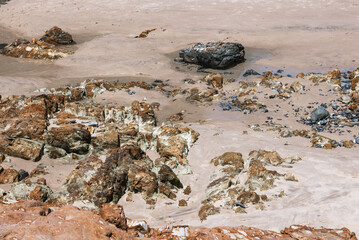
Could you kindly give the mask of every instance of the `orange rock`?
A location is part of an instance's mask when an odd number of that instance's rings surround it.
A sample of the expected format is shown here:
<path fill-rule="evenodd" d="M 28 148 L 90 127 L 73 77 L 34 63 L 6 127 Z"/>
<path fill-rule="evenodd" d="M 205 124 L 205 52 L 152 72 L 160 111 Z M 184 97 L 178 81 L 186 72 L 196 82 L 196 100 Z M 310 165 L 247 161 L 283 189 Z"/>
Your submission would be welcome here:
<path fill-rule="evenodd" d="M 102 205 L 100 209 L 100 216 L 108 222 L 115 225 L 118 228 L 125 230 L 128 228 L 127 224 L 127 220 L 122 206 L 114 204 L 106 203 Z"/>
<path fill-rule="evenodd" d="M 13 169 L 2 169 L 2 167 L 0 167 L 0 184 L 11 183 L 18 182 L 19 176 L 19 172 Z"/>

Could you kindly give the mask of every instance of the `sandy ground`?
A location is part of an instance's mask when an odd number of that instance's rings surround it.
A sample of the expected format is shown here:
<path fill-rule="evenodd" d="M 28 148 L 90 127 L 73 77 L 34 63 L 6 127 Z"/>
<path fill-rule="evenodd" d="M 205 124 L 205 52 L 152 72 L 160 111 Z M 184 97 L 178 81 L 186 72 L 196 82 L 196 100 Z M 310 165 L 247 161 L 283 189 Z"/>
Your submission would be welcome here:
<path fill-rule="evenodd" d="M 359 5 L 357 0 L 311 0 L 279 0 L 275 1 L 255 0 L 187 0 L 157 1 L 141 0 L 102 1 L 64 0 L 51 1 L 39 0 L 13 0 L 5 5 L 0 5 L 0 42 L 8 43 L 19 37 L 27 38 L 40 37 L 46 29 L 56 25 L 71 33 L 78 43 L 75 55 L 55 61 L 37 61 L 0 56 L 0 95 L 19 94 L 29 94 L 37 88 L 54 87 L 77 82 L 94 77 L 125 81 L 135 79 L 148 80 L 155 79 L 168 80 L 173 85 L 183 86 L 183 78 L 197 79 L 204 74 L 181 66 L 172 61 L 175 52 L 193 43 L 215 40 L 237 41 L 243 44 L 247 50 L 247 62 L 229 70 L 225 77 L 238 78 L 248 67 L 258 71 L 284 69 L 284 75 L 310 71 L 325 72 L 338 67 L 341 71 L 356 69 L 359 59 L 358 43 L 359 33 Z M 163 226 L 167 224 L 183 224 L 209 226 L 230 225 L 245 225 L 278 230 L 293 224 L 304 224 L 320 227 L 347 227 L 352 231 L 359 233 L 358 219 L 359 213 L 359 172 L 358 148 L 351 149 L 339 148 L 331 151 L 311 148 L 308 140 L 301 138 L 280 138 L 274 133 L 251 131 L 247 124 L 262 123 L 266 116 L 260 112 L 250 115 L 235 113 L 225 113 L 216 109 L 192 108 L 181 99 L 169 104 L 163 96 L 137 89 L 134 98 L 161 102 L 160 118 L 165 120 L 169 115 L 183 108 L 187 109 L 185 121 L 201 134 L 199 140 L 190 151 L 189 159 L 194 175 L 179 176 L 185 185 L 192 185 L 191 197 L 179 196 L 188 199 L 189 207 L 181 208 L 165 204 L 169 200 L 160 200 L 154 210 L 148 209 L 144 201 L 135 196 L 135 201 L 131 203 L 121 200 L 128 217 L 146 219 L 151 226 Z M 278 182 L 275 192 L 285 190 L 286 196 L 267 203 L 265 210 L 250 209 L 249 214 L 236 214 L 224 211 L 201 223 L 197 216 L 200 203 L 205 197 L 205 190 L 213 169 L 209 162 L 214 157 L 228 151 L 240 152 L 246 157 L 250 151 L 259 148 L 278 151 L 283 157 L 295 155 L 301 156 L 303 160 L 295 164 L 291 169 L 279 168 L 281 172 L 292 171 L 300 182 Z M 132 99 L 125 92 L 98 96 L 97 101 L 128 102 Z M 307 99 L 292 99 L 295 104 L 304 105 L 314 101 L 327 101 L 327 98 L 315 95 L 314 89 Z M 282 109 L 273 116 L 284 124 L 291 124 L 296 127 L 295 117 L 284 119 L 283 114 L 290 109 L 283 104 Z M 152 32 L 147 39 L 134 39 L 140 32 L 155 27 L 164 27 L 166 31 L 159 30 Z M 37 165 L 14 162 L 5 166 L 13 164 L 15 168 L 32 168 Z M 346 134 L 339 139 L 349 139 L 352 135 Z M 198 120 L 207 120 L 206 124 L 197 124 Z M 242 135 L 243 130 L 248 130 L 248 135 Z M 271 104 L 274 108 L 277 103 L 273 100 Z M 69 165 L 65 172 L 74 167 Z M 359 129 L 352 129 L 357 135 Z M 315 88 L 306 82 L 307 87 Z M 55 180 L 53 186 L 59 186 Z"/>

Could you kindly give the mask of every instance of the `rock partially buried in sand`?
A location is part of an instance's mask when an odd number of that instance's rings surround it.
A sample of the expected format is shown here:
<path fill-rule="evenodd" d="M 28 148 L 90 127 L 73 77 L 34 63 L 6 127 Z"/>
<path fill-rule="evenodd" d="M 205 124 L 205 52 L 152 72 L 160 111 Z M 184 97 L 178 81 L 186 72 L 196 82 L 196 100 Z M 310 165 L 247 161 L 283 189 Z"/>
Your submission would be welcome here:
<path fill-rule="evenodd" d="M 56 59 L 65 57 L 74 53 L 71 51 L 59 48 L 52 44 L 47 43 L 42 41 L 37 41 L 39 40 L 33 38 L 31 42 L 23 39 L 17 39 L 12 43 L 1 49 L 0 53 L 4 55 L 13 57 L 22 58 L 45 59 Z"/>
<path fill-rule="evenodd" d="M 311 120 L 315 122 L 320 120 L 324 119 L 330 115 L 328 111 L 323 107 L 321 107 L 319 108 L 314 110 L 311 115 Z"/>
<path fill-rule="evenodd" d="M 245 61 L 245 54 L 244 47 L 240 43 L 226 42 L 209 42 L 205 44 L 203 43 L 197 43 L 190 47 L 179 51 L 179 55 L 185 62 L 189 63 L 193 63 L 204 67 L 213 68 L 219 68 L 217 69 L 227 68 L 231 67 L 241 62 Z"/>
<path fill-rule="evenodd" d="M 58 48 L 57 45 L 65 45 L 74 44 L 75 42 L 72 37 L 69 33 L 65 32 L 59 27 L 56 26 L 46 31 L 45 35 L 38 40 L 34 38 L 30 41 L 23 39 L 17 39 L 10 44 L 4 46 L 4 44 L 0 44 L 0 54 L 20 58 L 46 59 L 56 59 L 64 57 L 75 53 L 69 50 Z"/>
<path fill-rule="evenodd" d="M 72 37 L 68 32 L 65 32 L 60 28 L 56 26 L 55 26 L 48 30 L 47 30 L 44 36 L 40 38 L 40 41 L 46 42 L 52 44 L 58 44 L 62 45 L 75 44 L 75 42 Z"/>

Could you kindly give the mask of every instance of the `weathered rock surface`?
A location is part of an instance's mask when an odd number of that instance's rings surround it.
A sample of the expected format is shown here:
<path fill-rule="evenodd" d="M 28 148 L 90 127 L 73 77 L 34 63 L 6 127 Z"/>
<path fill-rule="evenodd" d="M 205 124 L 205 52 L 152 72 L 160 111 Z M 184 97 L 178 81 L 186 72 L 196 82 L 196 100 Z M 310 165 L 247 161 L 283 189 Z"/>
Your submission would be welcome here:
<path fill-rule="evenodd" d="M 0 139 L 0 152 L 4 153 L 10 156 L 22 158 L 26 160 L 38 161 L 42 158 L 44 148 L 44 144 L 31 140 L 19 138 L 15 138 L 17 139 Z"/>
<path fill-rule="evenodd" d="M 133 239 L 124 231 L 115 227 L 114 225 L 108 223 L 98 215 L 86 210 L 80 210 L 75 207 L 69 206 L 62 207 L 48 206 L 43 203 L 36 201 L 26 201 L 13 204 L 5 202 L 0 202 L 0 239 L 71 239 L 75 240 L 92 239 Z"/>
<path fill-rule="evenodd" d="M 49 129 L 46 139 L 47 143 L 52 146 L 64 149 L 65 151 L 69 153 L 86 154 L 89 149 L 89 145 L 91 142 L 91 135 L 87 128 L 80 124 L 66 124 L 68 125 L 63 125 L 59 127 L 56 127 Z"/>
<path fill-rule="evenodd" d="M 19 180 L 19 172 L 14 169 L 3 169 L 0 165 L 0 184 L 12 183 L 20 181 Z"/>
<path fill-rule="evenodd" d="M 245 52 L 244 48 L 241 44 L 228 42 L 229 43 L 221 42 L 209 42 L 205 44 L 203 43 L 197 43 L 190 47 L 186 49 L 180 50 L 179 55 L 185 62 L 197 64 L 204 67 L 215 68 L 227 68 L 244 61 Z"/>
<path fill-rule="evenodd" d="M 99 213 L 87 210 L 83 210 L 70 206 L 65 206 L 61 207 L 48 205 L 38 201 L 31 201 L 9 202 L 0 200 L 0 238 L 5 239 L 72 239 L 76 240 L 87 239 L 138 239 L 138 237 L 144 237 L 147 239 L 180 239 L 184 240 L 197 239 L 221 239 L 225 240 L 234 239 L 276 239 L 291 240 L 306 239 L 310 240 L 319 239 L 348 240 L 357 240 L 356 235 L 347 228 L 335 229 L 329 229 L 323 228 L 319 229 L 298 225 L 294 225 L 281 231 L 281 233 L 243 226 L 237 227 L 218 227 L 212 228 L 194 227 L 190 227 L 186 225 L 179 226 L 165 227 L 160 229 L 150 228 L 146 222 L 142 220 L 136 220 L 126 219 L 125 214 L 121 206 L 109 204 L 104 204 Z"/>

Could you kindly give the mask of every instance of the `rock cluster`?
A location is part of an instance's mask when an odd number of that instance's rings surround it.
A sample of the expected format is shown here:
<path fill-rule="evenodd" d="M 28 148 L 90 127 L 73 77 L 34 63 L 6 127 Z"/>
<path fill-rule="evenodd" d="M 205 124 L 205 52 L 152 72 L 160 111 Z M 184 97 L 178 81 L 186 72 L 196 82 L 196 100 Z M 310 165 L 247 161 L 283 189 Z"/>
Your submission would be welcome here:
<path fill-rule="evenodd" d="M 191 173 L 187 160 L 187 156 L 189 149 L 197 139 L 199 134 L 191 129 L 177 125 L 168 125 L 156 126 L 156 118 L 153 105 L 147 103 L 135 101 L 130 106 L 104 105 L 92 102 L 92 98 L 106 91 L 112 91 L 124 89 L 135 86 L 147 89 L 152 87 L 142 82 L 134 82 L 124 83 L 90 80 L 82 83 L 79 86 L 48 90 L 43 90 L 46 94 L 28 97 L 22 96 L 10 96 L 0 101 L 0 153 L 33 161 L 40 161 L 43 156 L 51 158 L 75 158 L 80 160 L 77 167 L 67 178 L 66 182 L 61 191 L 53 193 L 48 191 L 45 197 L 39 197 L 39 199 L 60 204 L 64 204 L 80 200 L 85 200 L 99 206 L 103 203 L 117 201 L 128 191 L 141 193 L 146 200 L 158 194 L 162 194 L 175 200 L 177 190 L 183 187 L 179 180 L 174 172 L 184 174 Z M 18 173 L 11 169 L 3 170 L 4 182 L 15 182 L 19 180 Z M 148 150 L 157 151 L 160 157 L 154 161 L 150 160 L 144 152 Z M 28 184 L 20 182 L 25 194 L 30 194 L 37 186 L 32 186 L 30 190 Z M 46 173 L 46 169 L 39 167 L 30 172 L 32 176 Z M 18 198 L 29 199 L 29 197 L 10 194 L 6 198 Z"/>
<path fill-rule="evenodd" d="M 245 213 L 246 205 L 251 204 L 258 206 L 260 208 L 264 207 L 263 202 L 271 199 L 265 194 L 257 194 L 256 190 L 263 191 L 273 188 L 275 180 L 283 177 L 287 180 L 296 180 L 293 176 L 289 177 L 289 174 L 281 174 L 276 171 L 266 169 L 265 165 L 273 166 L 277 166 L 285 162 L 291 164 L 299 160 L 301 158 L 293 157 L 283 159 L 276 151 L 256 150 L 252 150 L 249 155 L 247 161 L 244 160 L 241 153 L 232 152 L 228 152 L 211 160 L 216 168 L 211 177 L 211 183 L 207 186 L 206 193 L 207 198 L 203 202 L 198 214 L 201 220 L 206 220 L 209 215 L 219 213 L 221 208 L 227 208 L 232 209 L 236 212 L 241 213 Z"/>
<path fill-rule="evenodd" d="M 206 43 L 197 43 L 190 47 L 179 51 L 179 56 L 184 62 L 196 64 L 204 67 L 213 68 L 228 68 L 233 66 L 241 62 L 245 61 L 244 57 L 245 55 L 244 47 L 239 43 L 225 42 L 210 42 Z"/>
<path fill-rule="evenodd" d="M 45 59 L 56 59 L 64 57 L 75 53 L 69 50 L 60 48 L 59 49 L 58 45 L 64 45 L 71 44 L 75 43 L 69 33 L 63 31 L 56 26 L 46 31 L 45 35 L 38 40 L 34 38 L 30 41 L 23 39 L 16 39 L 13 43 L 9 44 L 0 50 L 0 54 L 13 57 L 22 58 Z"/>

